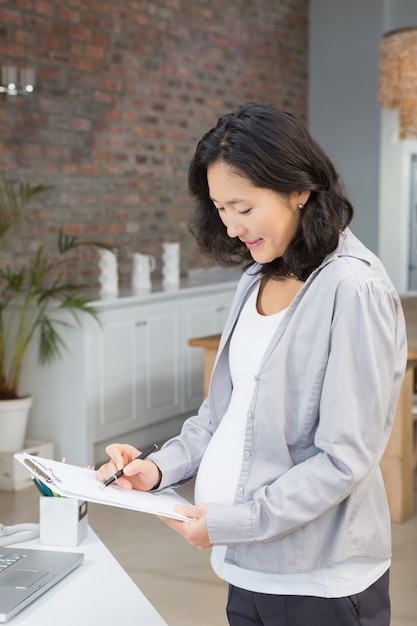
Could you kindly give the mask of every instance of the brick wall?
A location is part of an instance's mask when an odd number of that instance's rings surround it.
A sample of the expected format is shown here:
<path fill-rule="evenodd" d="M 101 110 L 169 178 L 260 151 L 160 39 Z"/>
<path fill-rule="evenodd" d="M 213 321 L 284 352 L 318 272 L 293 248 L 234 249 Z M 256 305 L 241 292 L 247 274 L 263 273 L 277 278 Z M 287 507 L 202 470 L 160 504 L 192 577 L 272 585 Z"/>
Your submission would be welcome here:
<path fill-rule="evenodd" d="M 0 0 L 0 63 L 35 67 L 38 82 L 33 96 L 0 97 L 0 178 L 19 178 L 29 182 L 51 184 L 56 186 L 33 214 L 34 218 L 13 241 L 14 256 L 27 259 L 41 241 L 52 246 L 61 223 L 67 232 L 100 239 L 119 246 L 119 273 L 122 286 L 130 283 L 132 251 L 156 255 L 158 262 L 155 278 L 160 274 L 161 241 L 181 241 L 182 271 L 205 263 L 186 227 L 191 205 L 187 190 L 187 167 L 199 137 L 216 123 L 218 116 L 242 102 L 255 99 L 280 105 L 305 120 L 307 107 L 307 40 L 308 0 L 92 0 Z M 92 285 L 97 283 L 97 257 L 80 253 L 71 271 Z"/>

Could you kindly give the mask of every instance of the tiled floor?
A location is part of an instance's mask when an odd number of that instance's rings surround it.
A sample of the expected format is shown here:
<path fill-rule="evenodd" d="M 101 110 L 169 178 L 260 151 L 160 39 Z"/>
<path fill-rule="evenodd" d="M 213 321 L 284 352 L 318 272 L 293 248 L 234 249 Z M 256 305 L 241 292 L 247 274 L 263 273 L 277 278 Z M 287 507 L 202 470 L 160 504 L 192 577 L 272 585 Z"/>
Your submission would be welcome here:
<path fill-rule="evenodd" d="M 105 506 L 89 504 L 89 523 L 170 626 L 226 626 L 225 607 L 227 586 L 212 573 L 209 562 L 209 551 L 199 551 L 192 547 L 154 516 Z M 411 519 L 401 524 L 393 524 L 393 561 L 391 571 L 391 592 L 393 615 L 391 626 L 417 626 L 417 490 L 415 490 L 415 513 Z M 0 523 L 7 525 L 38 521 L 38 492 L 30 488 L 19 492 L 0 491 Z M 192 484 L 181 488 L 182 495 L 192 500 Z"/>

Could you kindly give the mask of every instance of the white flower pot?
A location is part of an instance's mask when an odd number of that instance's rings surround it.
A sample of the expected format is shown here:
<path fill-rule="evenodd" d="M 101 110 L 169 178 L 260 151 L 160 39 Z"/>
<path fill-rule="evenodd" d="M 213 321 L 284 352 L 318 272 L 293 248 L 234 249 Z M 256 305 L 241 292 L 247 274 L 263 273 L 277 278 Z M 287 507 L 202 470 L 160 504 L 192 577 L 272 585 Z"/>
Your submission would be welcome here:
<path fill-rule="evenodd" d="M 14 452 L 23 449 L 25 440 L 26 433 L 29 414 L 33 401 L 32 395 L 17 399 L 5 400 L 0 400 L 0 452 Z"/>

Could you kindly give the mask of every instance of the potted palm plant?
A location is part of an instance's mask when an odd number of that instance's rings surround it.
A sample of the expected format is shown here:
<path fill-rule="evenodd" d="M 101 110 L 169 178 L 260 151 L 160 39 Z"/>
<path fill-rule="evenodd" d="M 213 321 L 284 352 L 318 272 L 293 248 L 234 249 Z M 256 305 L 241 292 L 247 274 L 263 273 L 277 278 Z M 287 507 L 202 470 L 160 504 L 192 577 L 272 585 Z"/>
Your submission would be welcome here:
<path fill-rule="evenodd" d="M 47 193 L 50 187 L 6 180 L 0 183 L 0 452 L 13 452 L 23 447 L 28 416 L 32 403 L 32 397 L 26 395 L 20 388 L 20 380 L 24 356 L 31 342 L 38 341 L 39 359 L 41 364 L 49 363 L 61 354 L 65 345 L 60 335 L 60 324 L 68 325 L 59 314 L 64 310 L 69 311 L 75 322 L 80 323 L 79 313 L 97 317 L 97 312 L 88 299 L 82 296 L 82 286 L 74 284 L 66 278 L 65 265 L 69 254 L 81 246 L 113 249 L 107 245 L 99 242 L 81 241 L 76 237 L 67 235 L 60 229 L 58 234 L 56 250 L 48 255 L 43 243 L 39 245 L 31 262 L 15 268 L 10 251 L 10 235 L 13 230 L 28 214 L 31 203 L 41 195 Z M 1 407 L 6 411 L 2 416 Z"/>

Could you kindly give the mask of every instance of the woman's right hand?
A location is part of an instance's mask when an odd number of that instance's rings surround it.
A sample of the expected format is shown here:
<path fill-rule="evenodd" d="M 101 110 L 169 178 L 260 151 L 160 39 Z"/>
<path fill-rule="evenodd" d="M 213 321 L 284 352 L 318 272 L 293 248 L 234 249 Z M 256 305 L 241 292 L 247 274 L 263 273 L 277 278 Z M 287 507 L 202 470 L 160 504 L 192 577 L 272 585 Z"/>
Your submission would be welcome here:
<path fill-rule="evenodd" d="M 150 490 L 159 484 L 161 476 L 160 471 L 154 462 L 149 459 L 141 460 L 137 459 L 140 453 L 134 446 L 127 444 L 122 444 L 114 443 L 106 447 L 106 452 L 109 456 L 111 460 L 100 467 L 96 472 L 96 478 L 102 482 L 104 482 L 119 470 L 123 469 L 123 475 L 116 481 L 119 486 L 128 489 L 135 489 L 143 491 Z"/>

